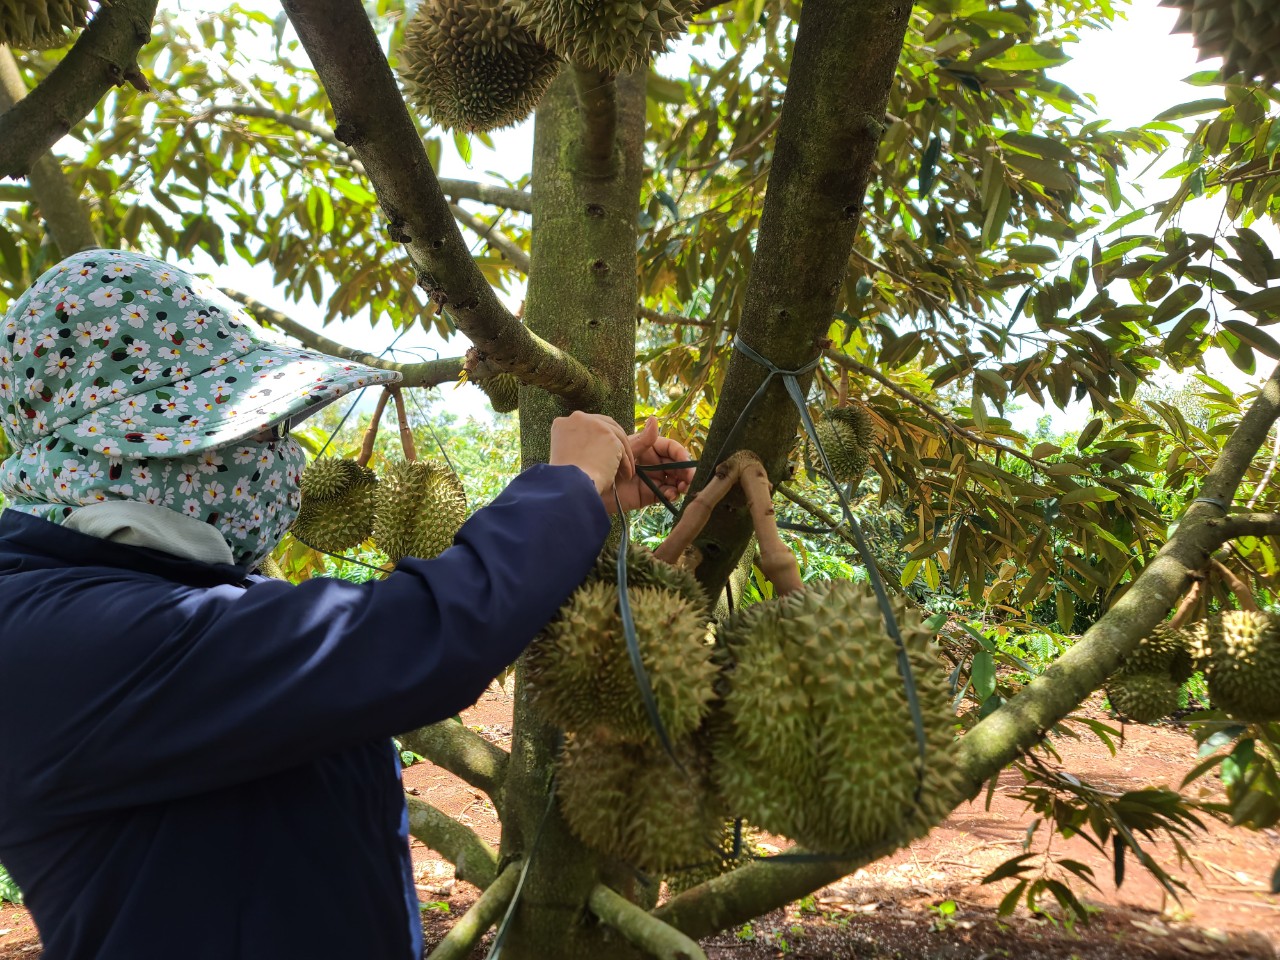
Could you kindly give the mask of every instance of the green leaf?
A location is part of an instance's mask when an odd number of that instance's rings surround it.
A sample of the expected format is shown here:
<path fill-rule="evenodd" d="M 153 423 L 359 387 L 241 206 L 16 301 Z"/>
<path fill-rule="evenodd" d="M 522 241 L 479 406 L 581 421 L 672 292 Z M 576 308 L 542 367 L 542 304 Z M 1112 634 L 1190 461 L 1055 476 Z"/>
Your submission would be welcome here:
<path fill-rule="evenodd" d="M 1036 852 L 1028 852 L 1016 856 L 1007 860 L 984 878 L 981 882 L 984 886 L 1001 880 L 1019 876 L 1031 867 L 1025 862 L 1038 856 Z"/>
<path fill-rule="evenodd" d="M 919 196 L 924 197 L 928 195 L 936 179 L 938 161 L 941 149 L 941 139 L 935 135 L 923 152 L 918 175 L 918 190 Z"/>
<path fill-rule="evenodd" d="M 376 196 L 370 191 L 361 185 L 345 178 L 337 177 L 332 182 L 335 187 L 341 194 L 354 202 L 366 205 L 376 203 Z"/>
<path fill-rule="evenodd" d="M 1200 100 L 1183 103 L 1163 111 L 1154 118 L 1157 121 L 1169 121 L 1206 113 L 1216 112 L 1230 106 L 1226 100 L 1219 98 L 1209 98 Z"/>
<path fill-rule="evenodd" d="M 1051 189 L 1074 191 L 1077 185 L 1075 180 L 1057 162 L 1018 154 L 1010 153 L 1005 158 L 1008 165 L 1023 172 L 1029 179 Z"/>
<path fill-rule="evenodd" d="M 1280 343 L 1267 333 L 1250 324 L 1234 319 L 1223 320 L 1223 326 L 1237 336 L 1242 342 L 1274 359 L 1280 359 Z"/>
<path fill-rule="evenodd" d="M 1062 54 L 1061 50 L 1046 44 L 1021 44 L 1012 48 L 999 57 L 986 60 L 983 65 L 995 70 L 1012 71 L 1038 70 L 1060 65 L 1067 62 L 1070 58 Z"/>
<path fill-rule="evenodd" d="M 1080 434 L 1077 439 L 1076 446 L 1079 451 L 1083 452 L 1092 444 L 1102 430 L 1103 422 L 1102 418 L 1095 418 L 1090 422 Z"/>
<path fill-rule="evenodd" d="M 995 691 L 996 678 L 994 656 L 989 652 L 984 650 L 977 652 L 974 656 L 971 671 L 971 677 L 974 690 L 980 700 L 984 701 L 992 695 Z"/>

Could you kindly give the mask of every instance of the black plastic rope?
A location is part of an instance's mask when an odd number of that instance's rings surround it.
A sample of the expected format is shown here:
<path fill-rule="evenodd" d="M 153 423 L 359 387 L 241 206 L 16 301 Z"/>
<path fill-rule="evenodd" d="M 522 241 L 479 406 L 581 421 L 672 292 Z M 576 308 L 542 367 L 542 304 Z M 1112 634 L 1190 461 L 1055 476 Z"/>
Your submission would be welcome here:
<path fill-rule="evenodd" d="M 520 899 L 527 874 L 537 849 L 555 800 L 555 775 L 553 774 L 548 783 L 548 799 L 534 834 L 533 840 L 525 856 L 518 881 L 507 909 L 495 935 L 487 960 L 499 960 L 509 927 Z"/>
<path fill-rule="evenodd" d="M 661 720 L 651 682 L 644 666 L 639 649 L 634 620 L 630 606 L 627 582 L 627 555 L 630 537 L 628 521 L 615 485 L 613 491 L 621 528 L 617 565 L 617 584 L 619 599 L 619 607 L 625 640 L 637 687 L 650 722 L 665 752 L 685 777 L 691 779 L 690 775 L 676 754 L 669 736 Z"/>
<path fill-rule="evenodd" d="M 745 343 L 739 335 L 734 335 L 733 348 L 766 369 L 769 373 L 742 411 L 721 448 L 726 449 L 756 402 L 761 398 L 774 377 L 780 378 L 797 409 L 805 431 L 818 453 L 825 477 L 835 490 L 845 520 L 853 536 L 859 553 L 867 569 L 869 581 L 884 619 L 886 628 L 897 649 L 897 664 L 912 717 L 919 756 L 918 776 L 914 802 L 919 803 L 925 772 L 927 741 L 915 680 L 900 630 L 872 552 L 854 516 L 843 488 L 833 480 L 834 473 L 815 428 L 798 377 L 816 368 L 821 361 L 821 356 L 800 368 L 790 371 L 780 368 Z"/>

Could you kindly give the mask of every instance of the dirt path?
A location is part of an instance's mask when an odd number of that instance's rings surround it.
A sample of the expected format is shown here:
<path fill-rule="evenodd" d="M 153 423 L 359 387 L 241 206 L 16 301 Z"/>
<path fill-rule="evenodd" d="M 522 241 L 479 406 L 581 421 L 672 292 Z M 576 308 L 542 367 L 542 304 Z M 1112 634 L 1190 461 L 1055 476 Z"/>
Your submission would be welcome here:
<path fill-rule="evenodd" d="M 811 901 L 782 910 L 704 943 L 711 960 L 760 960 L 764 958 L 898 958 L 902 960 L 1152 960 L 1272 960 L 1280 943 L 1280 898 L 1267 894 L 1268 877 L 1280 858 L 1280 833 L 1231 830 L 1216 822 L 1188 847 L 1193 866 L 1178 867 L 1171 844 L 1149 844 L 1151 854 L 1190 887 L 1180 904 L 1167 897 L 1145 871 L 1131 863 L 1122 887 L 1114 887 L 1111 864 L 1082 839 L 1055 840 L 1055 851 L 1092 866 L 1099 890 L 1078 892 L 1100 911 L 1091 924 L 1070 930 L 1020 909 L 1012 918 L 997 918 L 995 909 L 1011 881 L 983 887 L 979 880 L 1020 849 L 1031 817 L 1014 797 L 1020 778 L 1007 772 L 999 781 L 988 810 L 984 798 L 960 808 L 930 836 L 818 893 Z M 1176 726 L 1127 727 L 1124 746 L 1114 759 L 1094 738 L 1063 743 L 1064 769 L 1096 785 L 1121 790 L 1161 784 L 1175 787 L 1194 761 L 1194 741 Z M 405 786 L 496 844 L 500 827 L 489 799 L 427 762 L 405 770 Z M 454 880 L 452 866 L 415 840 L 412 849 L 420 900 L 433 906 L 423 913 L 430 945 L 477 896 L 473 887 Z M 38 957 L 39 943 L 25 911 L 7 905 L 0 909 L 0 960 Z M 464 716 L 468 723 L 492 741 L 509 746 L 511 700 L 495 688 Z"/>

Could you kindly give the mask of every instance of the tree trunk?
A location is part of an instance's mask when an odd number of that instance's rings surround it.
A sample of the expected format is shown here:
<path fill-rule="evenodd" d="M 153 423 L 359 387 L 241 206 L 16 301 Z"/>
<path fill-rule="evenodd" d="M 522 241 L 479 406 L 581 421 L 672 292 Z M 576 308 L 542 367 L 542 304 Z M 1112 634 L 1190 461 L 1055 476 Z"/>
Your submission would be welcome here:
<path fill-rule="evenodd" d="M 637 302 L 636 217 L 643 174 L 645 72 L 617 80 L 616 117 L 587 116 L 580 107 L 572 78 L 566 70 L 544 98 L 536 117 L 533 174 L 534 226 L 526 318 L 535 333 L 582 362 L 607 386 L 604 411 L 630 431 L 634 422 L 635 306 Z M 606 865 L 574 838 L 553 802 L 544 824 L 504 952 L 506 960 L 597 960 L 602 957 L 624 960 L 640 956 L 626 942 L 590 917 L 585 904 Z M 532 713 L 523 693 L 523 669 L 518 667 L 513 742 L 504 795 L 501 859 L 528 855 L 548 802 L 549 779 L 558 750 L 559 734 Z M 522 459 L 525 465 L 547 461 L 551 420 L 567 412 L 560 399 L 537 388 L 523 387 L 520 404 Z M 601 163 L 599 149 L 583 151 L 582 144 L 599 144 L 598 130 L 611 122 L 615 127 L 613 163 Z"/>

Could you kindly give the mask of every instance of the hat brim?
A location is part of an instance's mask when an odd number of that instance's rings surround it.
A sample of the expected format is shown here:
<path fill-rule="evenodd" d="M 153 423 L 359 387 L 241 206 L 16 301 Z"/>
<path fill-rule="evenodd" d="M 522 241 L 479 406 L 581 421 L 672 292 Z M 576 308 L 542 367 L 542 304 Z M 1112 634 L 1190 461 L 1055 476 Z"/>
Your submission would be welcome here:
<path fill-rule="evenodd" d="M 285 421 L 292 426 L 346 394 L 359 389 L 399 382 L 401 373 L 343 360 L 314 351 L 260 342 L 252 350 L 222 361 L 209 369 L 95 408 L 76 420 L 51 431 L 57 438 L 110 455 L 133 459 L 179 457 L 243 441 Z"/>

